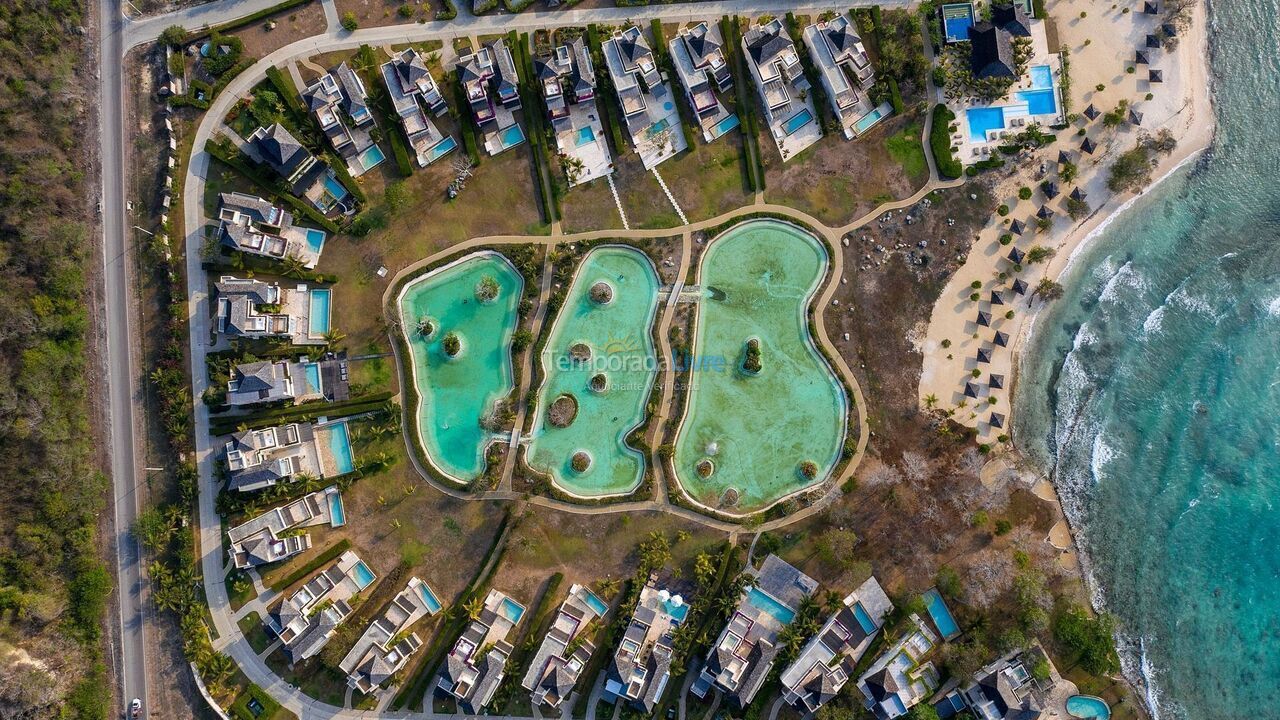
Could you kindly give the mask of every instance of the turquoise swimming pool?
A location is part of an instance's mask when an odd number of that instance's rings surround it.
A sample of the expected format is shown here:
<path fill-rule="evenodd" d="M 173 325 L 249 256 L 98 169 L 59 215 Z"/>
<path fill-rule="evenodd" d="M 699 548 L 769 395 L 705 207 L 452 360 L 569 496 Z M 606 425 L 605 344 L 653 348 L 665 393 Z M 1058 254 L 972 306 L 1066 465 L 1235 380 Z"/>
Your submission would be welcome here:
<path fill-rule="evenodd" d="M 862 134 L 878 123 L 886 117 L 892 114 L 892 107 L 889 103 L 884 103 L 874 109 L 869 113 L 858 120 L 854 125 L 854 129 L 857 134 Z"/>
<path fill-rule="evenodd" d="M 649 139 L 667 129 L 670 125 L 669 119 L 665 117 L 651 125 L 644 130 L 644 138 Z"/>
<path fill-rule="evenodd" d="M 308 332 L 311 337 L 321 337 L 330 330 L 331 289 L 325 288 L 317 288 L 309 290 L 309 305 Z"/>
<path fill-rule="evenodd" d="M 451 136 L 447 136 L 428 151 L 426 157 L 426 162 L 429 164 L 434 161 L 454 150 L 457 146 L 455 139 Z"/>
<path fill-rule="evenodd" d="M 860 602 L 855 602 L 853 608 L 853 612 L 857 621 L 864 632 L 868 635 L 872 634 L 877 630 L 877 626 L 875 622 L 870 616 Z"/>
<path fill-rule="evenodd" d="M 322 377 L 320 369 L 317 363 L 308 362 L 303 364 L 304 377 L 306 388 L 302 394 L 314 394 L 323 392 Z"/>
<path fill-rule="evenodd" d="M 717 122 L 712 131 L 713 139 L 719 138 L 730 131 L 740 126 L 740 120 L 736 114 L 731 114 Z"/>
<path fill-rule="evenodd" d="M 1031 115 L 1056 115 L 1057 109 L 1056 91 L 1051 88 L 1046 89 L 1021 91 L 1015 94 L 1018 99 L 1027 104 L 1027 112 Z"/>
<path fill-rule="evenodd" d="M 375 579 L 375 575 L 363 561 L 359 561 L 353 569 L 353 575 L 359 590 L 362 590 L 369 586 Z"/>
<path fill-rule="evenodd" d="M 793 134 L 813 120 L 812 113 L 806 108 L 788 119 L 784 125 L 784 131 L 787 136 Z"/>
<path fill-rule="evenodd" d="M 584 588 L 586 604 L 598 615 L 602 617 L 607 613 L 608 607 L 599 597 L 589 590 Z"/>
<path fill-rule="evenodd" d="M 925 601 L 927 610 L 943 639 L 948 640 L 960 634 L 960 629 L 937 589 L 933 588 L 927 591 L 923 597 Z"/>
<path fill-rule="evenodd" d="M 508 597 L 504 597 L 500 606 L 500 612 L 509 620 L 514 624 L 519 623 L 525 611 L 525 608 Z"/>
<path fill-rule="evenodd" d="M 795 617 L 795 611 L 791 609 L 757 587 L 752 587 L 748 592 L 747 599 L 752 605 L 773 617 L 783 626 L 789 625 Z"/>
<path fill-rule="evenodd" d="M 331 527 L 340 527 L 345 525 L 345 513 L 340 494 L 336 492 L 332 492 L 327 494 L 330 516 L 330 523 Z"/>
<path fill-rule="evenodd" d="M 690 605 L 682 601 L 678 606 L 670 599 L 663 603 L 663 609 L 673 620 L 677 624 L 683 621 L 687 617 Z"/>
<path fill-rule="evenodd" d="M 1029 68 L 1029 72 L 1032 82 L 1032 90 L 1038 90 L 1052 88 L 1053 84 L 1052 70 L 1049 65 L 1037 65 Z"/>
<path fill-rule="evenodd" d="M 385 155 L 378 145 L 375 144 L 368 148 L 359 155 L 357 159 L 360 166 L 366 172 L 380 164 L 385 160 Z"/>
<path fill-rule="evenodd" d="M 970 108 L 965 111 L 969 127 L 971 141 L 978 142 L 987 142 L 987 131 L 1004 129 L 1004 109 L 1000 107 L 988 107 L 986 108 Z"/>
<path fill-rule="evenodd" d="M 494 436 L 481 425 L 499 399 L 506 396 L 513 387 L 511 342 L 518 318 L 518 307 L 524 286 L 523 278 L 507 260 L 496 253 L 486 252 L 469 256 L 410 281 L 401 292 L 398 304 L 411 361 L 412 381 L 418 393 L 418 405 L 415 410 L 419 437 L 428 458 L 439 470 L 459 482 L 468 482 L 482 473 L 485 466 L 483 451 Z M 485 277 L 492 277 L 500 287 L 495 301 L 482 302 L 476 298 L 476 288 Z M 445 354 L 444 339 L 452 333 L 460 342 L 461 351 L 453 358 Z M 428 322 L 433 328 L 429 335 L 422 332 Z"/>
<path fill-rule="evenodd" d="M 539 391 L 535 419 L 526 456 L 530 468 L 551 475 L 557 486 L 578 496 L 595 497 L 629 492 L 641 484 L 646 466 L 644 454 L 626 444 L 627 435 L 644 420 L 646 403 L 658 369 L 651 329 L 658 306 L 659 280 L 651 262 L 643 253 L 630 247 L 602 246 L 587 253 L 567 291 L 540 358 L 545 378 Z M 572 396 L 578 411 L 568 426 L 560 427 L 549 421 L 550 405 L 563 396 Z M 591 297 L 593 288 L 602 284 L 611 290 L 611 299 L 603 304 Z M 573 468 L 573 457 L 582 451 L 589 455 L 592 463 L 584 471 Z M 584 343 L 592 354 L 586 362 L 572 359 L 571 349 Z M 603 376 L 606 386 L 598 391 L 589 385 L 596 376 Z"/>
<path fill-rule="evenodd" d="M 588 125 L 579 129 L 575 141 L 575 147 L 580 147 L 594 142 L 596 138 L 593 128 Z"/>
<path fill-rule="evenodd" d="M 441 610 L 442 605 L 430 587 L 424 581 L 419 587 L 419 592 L 428 610 L 432 614 L 436 614 Z"/>
<path fill-rule="evenodd" d="M 335 464 L 335 468 L 338 475 L 343 475 L 351 472 L 355 469 L 352 449 L 350 442 L 347 423 L 342 421 L 322 427 L 322 431 L 327 435 L 327 445 Z"/>
<path fill-rule="evenodd" d="M 326 192 L 333 202 L 337 202 L 342 200 L 349 194 L 346 189 L 333 175 L 329 174 L 324 178 L 324 185 Z"/>
<path fill-rule="evenodd" d="M 321 230 L 310 228 L 305 228 L 305 234 L 308 248 L 318 255 L 322 251 L 326 238 L 326 233 Z"/>
<path fill-rule="evenodd" d="M 1066 710 L 1071 716 L 1088 720 L 1110 720 L 1110 709 L 1106 702 L 1096 696 L 1077 695 L 1066 699 Z"/>
<path fill-rule="evenodd" d="M 514 124 L 501 131 L 499 137 L 502 151 L 520 144 L 525 140 L 525 136 L 521 128 L 518 124 Z"/>

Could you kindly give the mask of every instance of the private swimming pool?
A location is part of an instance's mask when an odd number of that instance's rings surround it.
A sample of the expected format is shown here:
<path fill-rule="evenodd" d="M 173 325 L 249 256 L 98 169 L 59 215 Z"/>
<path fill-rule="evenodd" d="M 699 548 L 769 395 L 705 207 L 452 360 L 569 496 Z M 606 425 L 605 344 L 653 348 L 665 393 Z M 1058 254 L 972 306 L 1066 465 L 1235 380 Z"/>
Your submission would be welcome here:
<path fill-rule="evenodd" d="M 713 128 L 712 132 L 713 140 L 740 126 L 740 120 L 736 114 L 733 114 L 721 119 Z"/>
<path fill-rule="evenodd" d="M 757 587 L 752 587 L 748 592 L 748 600 L 751 604 L 775 618 L 781 624 L 785 626 L 790 624 L 795 617 L 795 611 L 791 609 Z"/>
<path fill-rule="evenodd" d="M 585 600 L 587 605 L 598 615 L 602 617 L 607 613 L 608 607 L 601 599 L 592 592 L 584 588 L 586 597 Z"/>
<path fill-rule="evenodd" d="M 430 587 L 425 582 L 419 585 L 419 592 L 429 612 L 432 614 L 438 613 L 441 609 L 442 605 Z"/>
<path fill-rule="evenodd" d="M 310 228 L 305 228 L 305 234 L 308 248 L 318 255 L 322 251 L 326 238 L 326 233 L 321 230 Z"/>
<path fill-rule="evenodd" d="M 447 136 L 428 151 L 426 155 L 426 162 L 429 164 L 434 161 L 454 150 L 457 146 L 455 139 L 451 136 Z"/>
<path fill-rule="evenodd" d="M 385 160 L 385 155 L 378 145 L 375 144 L 369 147 L 358 156 L 357 160 L 364 173 L 380 164 Z"/>
<path fill-rule="evenodd" d="M 927 610 L 935 625 L 944 639 L 948 640 L 960 634 L 960 629 L 937 589 L 933 588 L 927 591 L 924 595 Z"/>
<path fill-rule="evenodd" d="M 301 394 L 310 394 L 323 393 L 322 377 L 319 365 L 318 363 L 309 362 L 303 364 L 304 377 L 306 385 L 305 391 Z"/>
<path fill-rule="evenodd" d="M 593 128 L 588 125 L 579 129 L 575 139 L 575 147 L 581 147 L 595 141 L 595 134 Z"/>
<path fill-rule="evenodd" d="M 359 590 L 362 590 L 369 586 L 375 579 L 375 575 L 363 561 L 359 561 L 353 570 L 353 575 Z"/>
<path fill-rule="evenodd" d="M 508 597 L 504 597 L 500 606 L 500 612 L 509 620 L 514 624 L 519 622 L 524 613 L 525 608 Z"/>
<path fill-rule="evenodd" d="M 1071 716 L 1088 720 L 1110 720 L 1110 709 L 1106 702 L 1096 696 L 1077 695 L 1066 699 L 1066 710 Z"/>
<path fill-rule="evenodd" d="M 525 140 L 525 136 L 521 127 L 517 124 L 514 124 L 500 131 L 499 138 L 501 145 L 501 150 L 505 150 L 520 144 Z"/>
<path fill-rule="evenodd" d="M 329 204 L 343 200 L 348 194 L 346 188 L 331 174 L 327 174 L 324 180 L 324 186 L 327 196 L 332 199 Z"/>
<path fill-rule="evenodd" d="M 323 427 L 319 430 L 327 436 L 327 446 L 335 465 L 335 471 L 337 475 L 343 475 L 354 471 L 354 460 L 348 432 L 347 422 L 338 422 Z"/>
<path fill-rule="evenodd" d="M 398 306 L 411 361 L 412 380 L 419 396 L 415 411 L 418 437 L 430 462 L 455 481 L 465 483 L 477 477 L 486 467 L 482 452 L 494 436 L 481 425 L 498 400 L 512 390 L 511 342 L 518 316 L 517 310 L 524 286 L 522 275 L 502 256 L 492 252 L 480 252 L 466 257 L 409 281 L 399 295 Z M 481 302 L 476 297 L 476 288 L 485 277 L 492 277 L 500 287 L 495 301 Z M 462 350 L 451 358 L 444 350 L 444 338 L 455 333 Z"/>
<path fill-rule="evenodd" d="M 309 303 L 308 334 L 313 337 L 321 337 L 330 330 L 330 316 L 331 290 L 327 288 L 317 288 L 309 291 Z"/>
<path fill-rule="evenodd" d="M 857 134 L 863 134 L 886 117 L 892 114 L 892 105 L 888 103 L 883 103 L 861 118 L 854 124 L 854 129 Z"/>
<path fill-rule="evenodd" d="M 786 121 L 783 128 L 786 135 L 792 135 L 800 129 L 811 122 L 813 118 L 812 113 L 806 108 L 794 115 Z"/>
<path fill-rule="evenodd" d="M 336 528 L 345 525 L 345 513 L 340 494 L 337 492 L 331 492 L 327 494 L 330 514 L 330 526 Z"/>
<path fill-rule="evenodd" d="M 942 6 L 941 10 L 947 43 L 951 43 L 968 40 L 970 29 L 974 23 L 974 11 L 972 3 L 955 3 Z"/>

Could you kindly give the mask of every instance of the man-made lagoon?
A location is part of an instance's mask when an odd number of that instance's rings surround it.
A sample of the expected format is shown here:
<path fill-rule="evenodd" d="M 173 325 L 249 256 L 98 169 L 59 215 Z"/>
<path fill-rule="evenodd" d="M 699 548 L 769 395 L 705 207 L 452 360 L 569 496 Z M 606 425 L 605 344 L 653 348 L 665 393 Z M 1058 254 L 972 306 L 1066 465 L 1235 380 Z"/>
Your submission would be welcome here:
<path fill-rule="evenodd" d="M 518 317 L 518 306 L 523 290 L 523 278 L 507 260 L 493 252 L 476 253 L 410 281 L 401 292 L 398 301 L 405 336 L 410 348 L 412 380 L 420 398 L 416 412 L 419 439 L 431 463 L 458 482 L 468 482 L 484 471 L 484 448 L 494 436 L 481 425 L 484 419 L 513 388 L 511 344 Z M 481 285 L 487 278 L 496 283 L 497 296 L 488 302 L 479 299 Z M 457 353 L 451 358 L 445 347 L 453 344 L 451 336 L 457 339 Z"/>
<path fill-rule="evenodd" d="M 713 508 L 721 504 L 728 489 L 736 491 L 735 513 L 756 510 L 826 479 L 839 458 L 845 434 L 848 405 L 844 389 L 809 335 L 808 307 L 827 270 L 827 251 L 815 237 L 794 226 L 771 219 L 742 223 L 711 242 L 701 261 L 698 280 L 704 296 L 697 313 L 689 395 L 676 442 L 674 465 L 680 484 L 696 500 Z M 747 343 L 754 339 L 758 343 L 760 368 L 753 373 L 743 369 Z"/>
<path fill-rule="evenodd" d="M 575 495 L 593 497 L 631 492 L 641 483 L 645 468 L 645 456 L 625 443 L 626 436 L 642 421 L 657 367 L 651 329 L 656 313 L 659 283 L 654 267 L 644 254 L 632 248 L 606 246 L 593 250 L 583 259 L 555 321 L 541 357 L 545 379 L 540 390 L 527 461 L 535 470 L 550 474 L 558 487 Z M 561 397 L 571 397 L 577 413 L 566 427 L 559 427 L 548 418 L 549 406 Z M 581 471 L 572 466 L 574 455 L 586 452 L 590 465 Z M 581 353 L 584 345 L 590 357 L 571 356 L 571 349 Z"/>

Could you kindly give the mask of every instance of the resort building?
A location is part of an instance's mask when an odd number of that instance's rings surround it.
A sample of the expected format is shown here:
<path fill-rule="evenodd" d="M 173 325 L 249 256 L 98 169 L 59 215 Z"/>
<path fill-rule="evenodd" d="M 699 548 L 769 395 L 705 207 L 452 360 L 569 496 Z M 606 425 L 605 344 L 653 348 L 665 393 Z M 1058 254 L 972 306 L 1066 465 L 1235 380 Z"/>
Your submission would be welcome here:
<path fill-rule="evenodd" d="M 490 590 L 476 619 L 472 621 L 446 657 L 437 682 L 437 687 L 457 700 L 462 712 L 478 715 L 488 705 L 504 676 L 505 665 L 513 649 L 508 637 L 518 624 L 526 611 L 525 607 L 498 590 Z"/>
<path fill-rule="evenodd" d="M 371 131 L 377 127 L 367 103 L 367 95 L 361 79 L 344 61 L 330 72 L 325 74 L 301 93 L 308 108 L 315 117 L 327 140 L 344 160 L 352 176 L 358 176 L 381 163 L 386 158 L 372 138 Z"/>
<path fill-rule="evenodd" d="M 830 20 L 811 25 L 804 29 L 803 38 L 827 96 L 832 110 L 841 126 L 847 140 L 863 133 L 892 112 L 891 103 L 878 107 L 871 102 L 868 93 L 875 82 L 875 74 L 861 38 L 847 15 L 841 14 Z"/>
<path fill-rule="evenodd" d="M 778 639 L 783 629 L 790 625 L 804 600 L 816 592 L 819 583 L 771 553 L 757 569 L 749 569 L 752 580 L 743 592 L 734 613 L 711 650 L 699 675 L 692 686 L 693 693 L 702 699 L 713 686 L 724 692 L 742 708 L 748 706 L 769 674 L 779 650 Z"/>
<path fill-rule="evenodd" d="M 864 698 L 864 705 L 879 720 L 889 720 L 905 715 L 909 709 L 932 694 L 939 687 L 939 675 L 931 662 L 923 661 L 924 657 L 937 645 L 938 639 L 919 617 L 913 614 L 909 617 L 913 627 L 909 633 L 886 650 L 859 679 L 858 687 Z"/>
<path fill-rule="evenodd" d="M 705 141 L 710 142 L 736 127 L 739 121 L 736 115 L 729 112 L 717 96 L 717 92 L 727 92 L 733 85 L 732 75 L 723 50 L 723 42 L 719 28 L 704 21 L 692 26 L 684 26 L 668 44 L 674 66 L 690 106 L 694 111 Z"/>
<path fill-rule="evenodd" d="M 451 136 L 442 134 L 427 114 L 437 117 L 447 112 L 448 107 L 436 81 L 431 74 L 422 56 L 412 47 L 401 52 L 379 68 L 388 91 L 390 101 L 400 121 L 411 149 L 419 166 L 424 167 L 457 148 L 457 141 Z"/>
<path fill-rule="evenodd" d="M 230 489 L 242 492 L 259 490 L 290 480 L 301 474 L 317 477 L 322 476 L 322 468 L 315 439 L 314 427 L 309 423 L 291 423 L 257 430 L 247 430 L 233 434 L 225 445 L 225 455 Z"/>
<path fill-rule="evenodd" d="M 585 586 L 575 584 L 570 589 L 569 594 L 558 610 L 550 629 L 535 654 L 522 683 L 522 687 L 530 692 L 533 705 L 557 708 L 568 698 L 595 648 L 588 637 L 595 621 L 606 614 L 608 606 Z"/>
<path fill-rule="evenodd" d="M 291 664 L 313 657 L 324 647 L 340 625 L 353 611 L 348 601 L 373 583 L 375 576 L 369 568 L 353 551 L 347 550 L 333 563 L 293 593 L 268 610 L 264 623 L 269 630 L 279 638 Z"/>
<path fill-rule="evenodd" d="M 341 209 L 341 203 L 347 198 L 348 192 L 336 179 L 329 167 L 310 152 L 279 123 L 275 123 L 268 127 L 259 127 L 250 134 L 243 149 L 254 161 L 265 164 L 277 175 L 282 178 L 291 194 L 308 200 L 324 213 L 337 206 Z"/>
<path fill-rule="evenodd" d="M 992 21 L 977 23 L 970 28 L 968 33 L 971 46 L 971 71 L 975 79 L 1002 78 L 1016 78 L 1018 74 L 1013 37 L 1031 38 L 1030 21 L 1020 5 L 992 4 Z"/>
<path fill-rule="evenodd" d="M 621 107 L 630 138 L 646 169 L 652 169 L 662 162 L 687 148 L 673 94 L 659 72 L 656 59 L 648 41 L 639 27 L 631 25 L 617 31 L 603 43 L 603 52 L 611 81 Z"/>
<path fill-rule="evenodd" d="M 329 329 L 329 300 L 331 292 L 328 288 L 309 289 L 307 285 L 301 284 L 286 288 L 277 283 L 223 276 L 215 284 L 217 333 L 228 338 L 287 338 L 295 345 L 325 345 L 324 335 Z"/>
<path fill-rule="evenodd" d="M 533 59 L 533 67 L 548 110 L 548 117 L 554 132 L 559 153 L 566 157 L 565 166 L 571 187 L 612 173 L 614 168 L 607 145 L 595 98 L 596 76 L 590 52 L 581 36 L 556 47 L 552 56 Z"/>
<path fill-rule="evenodd" d="M 658 588 L 652 576 L 642 589 L 632 618 L 615 653 L 604 683 L 604 699 L 612 701 L 621 700 L 646 713 L 652 713 L 670 678 L 670 668 L 673 657 L 673 632 L 688 616 L 689 607 L 679 595 L 673 595 L 667 590 Z"/>
<path fill-rule="evenodd" d="M 763 108 L 765 121 L 784 161 L 789 159 L 821 138 L 822 133 L 810 95 L 811 88 L 805 74 L 795 45 L 784 28 L 781 20 L 776 18 L 765 24 L 752 26 L 743 37 L 742 42 L 747 64 Z"/>
<path fill-rule="evenodd" d="M 418 635 L 408 630 L 420 619 L 438 613 L 442 607 L 434 592 L 425 582 L 415 576 L 410 578 L 406 587 L 391 601 L 382 615 L 371 623 L 339 664 L 339 669 L 348 675 L 348 686 L 367 695 L 377 691 L 405 665 L 410 657 L 422 647 L 423 641 Z"/>
<path fill-rule="evenodd" d="M 783 699 L 803 712 L 812 713 L 836 696 L 852 676 L 859 661 L 883 625 L 885 617 L 892 611 L 893 605 L 873 576 L 843 600 L 843 605 L 804 646 L 796 660 L 784 670 L 781 677 Z"/>
<path fill-rule="evenodd" d="M 474 120 L 484 135 L 484 144 L 489 155 L 496 155 L 523 142 L 525 138 L 514 113 L 522 108 L 519 90 L 520 79 L 511 51 L 502 39 L 497 39 L 476 51 L 457 59 L 457 72 Z"/>
<path fill-rule="evenodd" d="M 979 720 L 1034 720 L 1051 714 L 1049 708 L 1060 706 L 1069 688 L 1058 684 L 1063 680 L 1040 644 L 1036 642 L 1027 648 L 1016 650 L 996 660 L 975 673 L 972 680 L 949 693 L 934 705 L 942 719 L 967 709 Z"/>
<path fill-rule="evenodd" d="M 260 197 L 236 192 L 220 194 L 219 221 L 219 236 L 222 244 L 233 251 L 262 256 L 275 260 L 294 258 L 308 269 L 313 269 L 318 262 L 326 237 L 324 230 L 294 226 L 292 214 Z"/>
<path fill-rule="evenodd" d="M 339 402 L 350 398 L 347 360 L 329 359 L 314 362 L 301 358 L 299 360 L 259 361 L 237 365 L 233 368 L 227 387 L 226 404 L 232 407 L 242 407 L 272 403 L 297 404 L 322 399 L 332 402 Z"/>
<path fill-rule="evenodd" d="M 312 543 L 309 534 L 295 532 L 302 528 L 326 524 L 336 528 L 345 524 L 344 510 L 337 486 L 331 486 L 260 514 L 228 531 L 231 561 L 237 569 L 246 569 L 280 561 L 310 548 Z"/>

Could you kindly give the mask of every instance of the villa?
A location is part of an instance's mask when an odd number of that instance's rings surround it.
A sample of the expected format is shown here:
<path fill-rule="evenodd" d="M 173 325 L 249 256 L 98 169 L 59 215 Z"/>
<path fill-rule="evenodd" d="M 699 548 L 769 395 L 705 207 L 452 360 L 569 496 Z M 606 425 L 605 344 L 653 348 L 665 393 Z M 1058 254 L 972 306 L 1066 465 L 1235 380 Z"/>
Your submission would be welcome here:
<path fill-rule="evenodd" d="M 980 669 L 968 683 L 949 693 L 935 705 L 941 718 L 950 717 L 967 708 L 978 720 L 1035 720 L 1052 713 L 1048 710 L 1062 702 L 1058 692 L 1070 689 L 1059 685 L 1062 679 L 1040 644 L 1035 641 L 1030 647 L 1015 650 Z"/>
<path fill-rule="evenodd" d="M 778 643 L 782 630 L 791 624 L 802 603 L 816 592 L 819 583 L 774 555 L 768 555 L 759 569 L 747 569 L 753 580 L 743 592 L 734 613 L 711 650 L 691 690 L 700 698 L 704 698 L 713 686 L 723 691 L 741 708 L 747 707 L 766 679 L 781 648 Z"/>
<path fill-rule="evenodd" d="M 869 99 L 868 92 L 875 82 L 875 73 L 861 38 L 846 14 L 808 26 L 803 30 L 803 37 L 834 114 L 841 126 L 846 139 L 851 139 L 865 132 L 893 111 L 888 103 L 878 107 Z"/>
<path fill-rule="evenodd" d="M 279 602 L 268 611 L 264 623 L 269 630 L 278 637 L 290 662 L 295 663 L 314 656 L 324 647 L 340 625 L 353 611 L 348 601 L 373 583 L 375 576 L 369 568 L 353 551 L 347 550 L 333 563 L 292 594 Z"/>
<path fill-rule="evenodd" d="M 540 57 L 533 60 L 533 67 L 547 107 L 549 120 L 554 132 L 559 153 L 574 161 L 567 164 L 570 187 L 613 173 L 614 169 L 595 99 L 596 77 L 589 50 L 581 36 L 556 47 L 551 57 Z"/>
<path fill-rule="evenodd" d="M 260 361 L 240 364 L 234 367 L 227 387 L 226 404 L 234 408 L 275 403 L 297 404 L 322 399 L 332 402 L 339 402 L 349 398 L 348 366 L 345 360 L 331 359 L 314 362 L 302 358 L 298 360 Z"/>
<path fill-rule="evenodd" d="M 345 161 L 352 176 L 358 176 L 380 164 L 386 158 L 372 138 L 371 131 L 376 128 L 374 118 L 368 106 L 366 91 L 360 78 L 344 61 L 330 72 L 325 74 L 301 93 L 303 100 L 316 119 L 327 140 Z"/>
<path fill-rule="evenodd" d="M 280 260 L 289 257 L 300 261 L 305 268 L 313 269 L 318 262 L 327 234 L 322 230 L 294 226 L 292 214 L 260 197 L 237 192 L 221 193 L 218 218 L 220 222 L 219 235 L 222 244 L 234 251 Z"/>
<path fill-rule="evenodd" d="M 885 618 L 894 608 L 876 579 L 872 577 L 844 599 L 842 606 L 803 648 L 797 658 L 781 675 L 783 699 L 803 712 L 812 713 L 836 696 L 852 676 L 858 663 L 883 625 Z"/>
<path fill-rule="evenodd" d="M 645 713 L 652 713 L 670 678 L 670 668 L 673 657 L 673 632 L 688 616 L 689 607 L 682 598 L 656 586 L 655 579 L 651 577 L 642 589 L 632 618 L 615 653 L 605 680 L 603 697 L 611 702 L 621 699 Z"/>
<path fill-rule="evenodd" d="M 275 123 L 268 127 L 259 127 L 250 134 L 243 148 L 246 153 L 257 162 L 264 163 L 277 175 L 283 179 L 291 194 L 311 201 L 316 207 L 325 212 L 345 199 L 349 193 L 336 179 L 329 167 L 310 152 L 279 123 Z"/>
<path fill-rule="evenodd" d="M 313 425 L 309 423 L 290 423 L 258 430 L 247 430 L 233 434 L 225 446 L 225 457 L 229 479 L 228 489 L 244 492 L 259 490 L 293 479 L 300 474 L 318 477 L 323 473 Z"/>
<path fill-rule="evenodd" d="M 447 103 L 421 55 L 412 47 L 401 52 L 379 68 L 392 105 L 399 118 L 409 144 L 419 166 L 423 168 L 458 147 L 453 136 L 442 134 L 426 113 L 439 117 L 448 111 Z"/>
<path fill-rule="evenodd" d="M 479 714 L 491 700 L 504 676 L 506 663 L 514 648 L 510 643 L 508 637 L 523 617 L 526 608 L 498 590 L 490 590 L 477 617 L 468 626 L 446 657 L 437 682 L 437 687 L 457 700 L 462 711 L 471 714 Z"/>
<path fill-rule="evenodd" d="M 522 687 L 531 692 L 532 705 L 537 706 L 545 705 L 556 709 L 568 698 L 595 648 L 587 636 L 597 619 L 603 618 L 608 606 L 585 586 L 575 584 L 570 588 L 569 595 L 559 608 L 551 627 L 538 649 L 522 682 Z"/>
<path fill-rule="evenodd" d="M 420 619 L 438 613 L 442 607 L 432 589 L 418 577 L 411 577 L 403 590 L 393 598 L 382 615 L 371 623 L 339 664 L 339 669 L 348 675 L 348 686 L 367 695 L 377 691 L 405 665 L 410 657 L 423 646 L 420 636 L 408 630 Z"/>
<path fill-rule="evenodd" d="M 719 28 L 704 21 L 691 27 L 681 27 L 677 35 L 668 44 L 674 66 L 690 106 L 694 111 L 705 141 L 710 142 L 738 126 L 739 118 L 727 110 L 715 93 L 728 91 L 733 83 L 732 75 L 723 50 L 723 41 Z"/>
<path fill-rule="evenodd" d="M 217 333 L 228 338 L 264 339 L 269 338 L 286 338 L 296 345 L 325 345 L 324 335 L 329 329 L 329 299 L 331 291 L 325 288 L 311 289 L 303 283 L 286 288 L 277 283 L 223 276 L 215 284 Z"/>
<path fill-rule="evenodd" d="M 603 43 L 603 52 L 614 89 L 621 107 L 630 138 L 646 170 L 652 169 L 665 160 L 688 148 L 680 123 L 674 96 L 659 72 L 656 59 L 648 41 L 639 27 L 631 25 L 617 31 Z"/>
<path fill-rule="evenodd" d="M 931 662 L 922 662 L 923 658 L 937 645 L 938 639 L 916 614 L 909 616 L 914 629 L 886 650 L 859 679 L 858 687 L 864 697 L 864 705 L 879 720 L 889 720 L 905 715 L 909 709 L 926 698 L 939 687 L 939 675 Z"/>
<path fill-rule="evenodd" d="M 489 155 L 496 155 L 523 142 L 525 137 L 513 113 L 522 107 L 519 91 L 519 76 L 511 51 L 502 39 L 497 39 L 476 51 L 457 59 L 457 74 L 476 124 L 484 135 L 484 144 Z"/>
<path fill-rule="evenodd" d="M 312 546 L 310 534 L 293 532 L 302 528 L 326 524 L 336 528 L 346 523 L 340 495 L 337 486 L 331 486 L 323 490 L 311 493 L 287 504 L 270 510 L 229 530 L 230 555 L 234 568 L 243 569 L 278 562 L 308 549 Z"/>
<path fill-rule="evenodd" d="M 744 36 L 742 42 L 747 63 L 764 111 L 764 117 L 784 162 L 819 140 L 822 134 L 810 93 L 811 88 L 805 74 L 795 45 L 783 27 L 781 20 L 775 18 L 768 23 L 751 27 Z"/>

